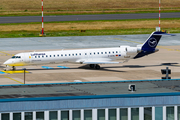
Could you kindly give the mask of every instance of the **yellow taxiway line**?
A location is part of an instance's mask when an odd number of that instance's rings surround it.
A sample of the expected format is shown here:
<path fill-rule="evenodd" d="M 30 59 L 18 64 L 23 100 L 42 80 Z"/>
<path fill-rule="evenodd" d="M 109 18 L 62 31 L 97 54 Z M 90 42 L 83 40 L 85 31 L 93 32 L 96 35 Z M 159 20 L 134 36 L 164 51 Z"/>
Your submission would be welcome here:
<path fill-rule="evenodd" d="M 134 41 L 121 39 L 119 38 L 115 38 L 113 39 L 124 41 L 135 43 L 142 44 L 142 43 Z"/>
<path fill-rule="evenodd" d="M 20 73 L 24 73 L 24 70 L 17 70 L 15 71 L 0 71 L 2 72 L 10 74 Z M 25 71 L 25 73 L 30 73 L 27 71 Z"/>
<path fill-rule="evenodd" d="M 14 54 L 10 54 L 2 51 L 0 51 L 0 53 L 6 54 L 4 55 L 0 55 L 3 56 L 14 56 Z"/>
<path fill-rule="evenodd" d="M 21 82 L 12 78 L 5 76 L 4 77 L 14 81 L 20 83 L 21 84 L 25 84 Z"/>

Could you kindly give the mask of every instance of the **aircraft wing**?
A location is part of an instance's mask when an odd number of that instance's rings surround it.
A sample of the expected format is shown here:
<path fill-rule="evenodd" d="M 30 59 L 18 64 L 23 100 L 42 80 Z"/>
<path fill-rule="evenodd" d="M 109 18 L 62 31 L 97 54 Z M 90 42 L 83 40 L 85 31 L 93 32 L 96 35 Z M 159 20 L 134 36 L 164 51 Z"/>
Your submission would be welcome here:
<path fill-rule="evenodd" d="M 114 62 L 102 61 L 95 61 L 97 62 L 93 61 L 91 62 L 89 61 L 87 62 L 83 62 L 83 64 L 118 64 L 122 62 Z"/>
<path fill-rule="evenodd" d="M 83 59 L 81 60 L 75 61 L 82 64 L 115 64 L 124 63 L 122 62 L 112 62 L 108 59 L 109 60 L 105 59 L 93 59 L 91 60 L 87 59 Z"/>

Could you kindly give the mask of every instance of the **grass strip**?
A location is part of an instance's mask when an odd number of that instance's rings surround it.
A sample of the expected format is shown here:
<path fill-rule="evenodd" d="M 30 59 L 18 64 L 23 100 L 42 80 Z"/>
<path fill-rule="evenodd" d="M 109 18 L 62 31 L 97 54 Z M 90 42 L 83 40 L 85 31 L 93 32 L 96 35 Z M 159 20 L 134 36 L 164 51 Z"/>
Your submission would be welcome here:
<path fill-rule="evenodd" d="M 124 10 L 120 11 L 121 12 L 113 11 L 75 11 L 77 12 L 69 11 L 71 12 L 67 11 L 60 12 L 58 11 L 50 11 L 52 12 L 46 11 L 44 12 L 44 16 L 49 16 L 64 15 L 92 15 L 107 14 L 131 14 L 146 13 L 158 13 L 160 12 L 156 9 L 157 10 L 133 10 L 135 11 L 127 10 L 128 11 Z M 21 13 L 17 12 L 18 13 L 14 12 L 0 12 L 0 17 L 4 17 L 19 16 L 40 16 L 42 15 L 41 11 L 37 12 L 19 12 Z M 171 13 L 180 12 L 180 11 L 179 7 L 178 9 L 172 10 L 162 10 L 161 13 Z"/>
<path fill-rule="evenodd" d="M 44 11 L 44 16 L 49 16 L 64 15 L 93 15 L 108 14 L 131 14 L 146 13 L 158 13 L 160 12 L 156 9 L 157 10 L 122 10 L 118 12 L 117 10 L 109 11 L 82 11 L 60 11 L 62 12 L 57 11 L 53 11 L 49 12 L 50 11 Z M 0 12 L 0 17 L 5 17 L 20 16 L 41 16 L 42 14 L 42 12 L 40 11 L 38 12 Z M 180 12 L 180 8 L 176 8 L 178 9 L 162 10 L 161 9 L 161 13 L 173 13 Z"/>

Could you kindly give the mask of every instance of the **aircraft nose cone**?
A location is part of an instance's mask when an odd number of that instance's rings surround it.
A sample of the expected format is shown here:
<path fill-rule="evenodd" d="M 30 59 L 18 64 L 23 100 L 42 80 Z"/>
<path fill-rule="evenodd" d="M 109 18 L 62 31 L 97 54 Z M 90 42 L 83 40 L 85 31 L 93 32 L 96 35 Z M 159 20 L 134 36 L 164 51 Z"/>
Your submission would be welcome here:
<path fill-rule="evenodd" d="M 13 63 L 9 60 L 6 61 L 2 64 L 7 65 Z"/>

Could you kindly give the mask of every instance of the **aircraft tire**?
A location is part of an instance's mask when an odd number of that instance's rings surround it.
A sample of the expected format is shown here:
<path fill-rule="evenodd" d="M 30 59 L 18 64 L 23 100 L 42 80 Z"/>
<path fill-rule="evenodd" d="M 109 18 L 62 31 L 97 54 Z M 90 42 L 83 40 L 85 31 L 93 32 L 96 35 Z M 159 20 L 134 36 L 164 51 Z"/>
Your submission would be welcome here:
<path fill-rule="evenodd" d="M 93 64 L 88 65 L 91 67 L 89 68 L 95 68 L 95 65 Z"/>
<path fill-rule="evenodd" d="M 12 66 L 12 69 L 13 71 L 17 69 L 16 68 L 15 66 Z"/>
<path fill-rule="evenodd" d="M 100 65 L 96 65 L 95 67 L 96 69 L 100 69 Z"/>

